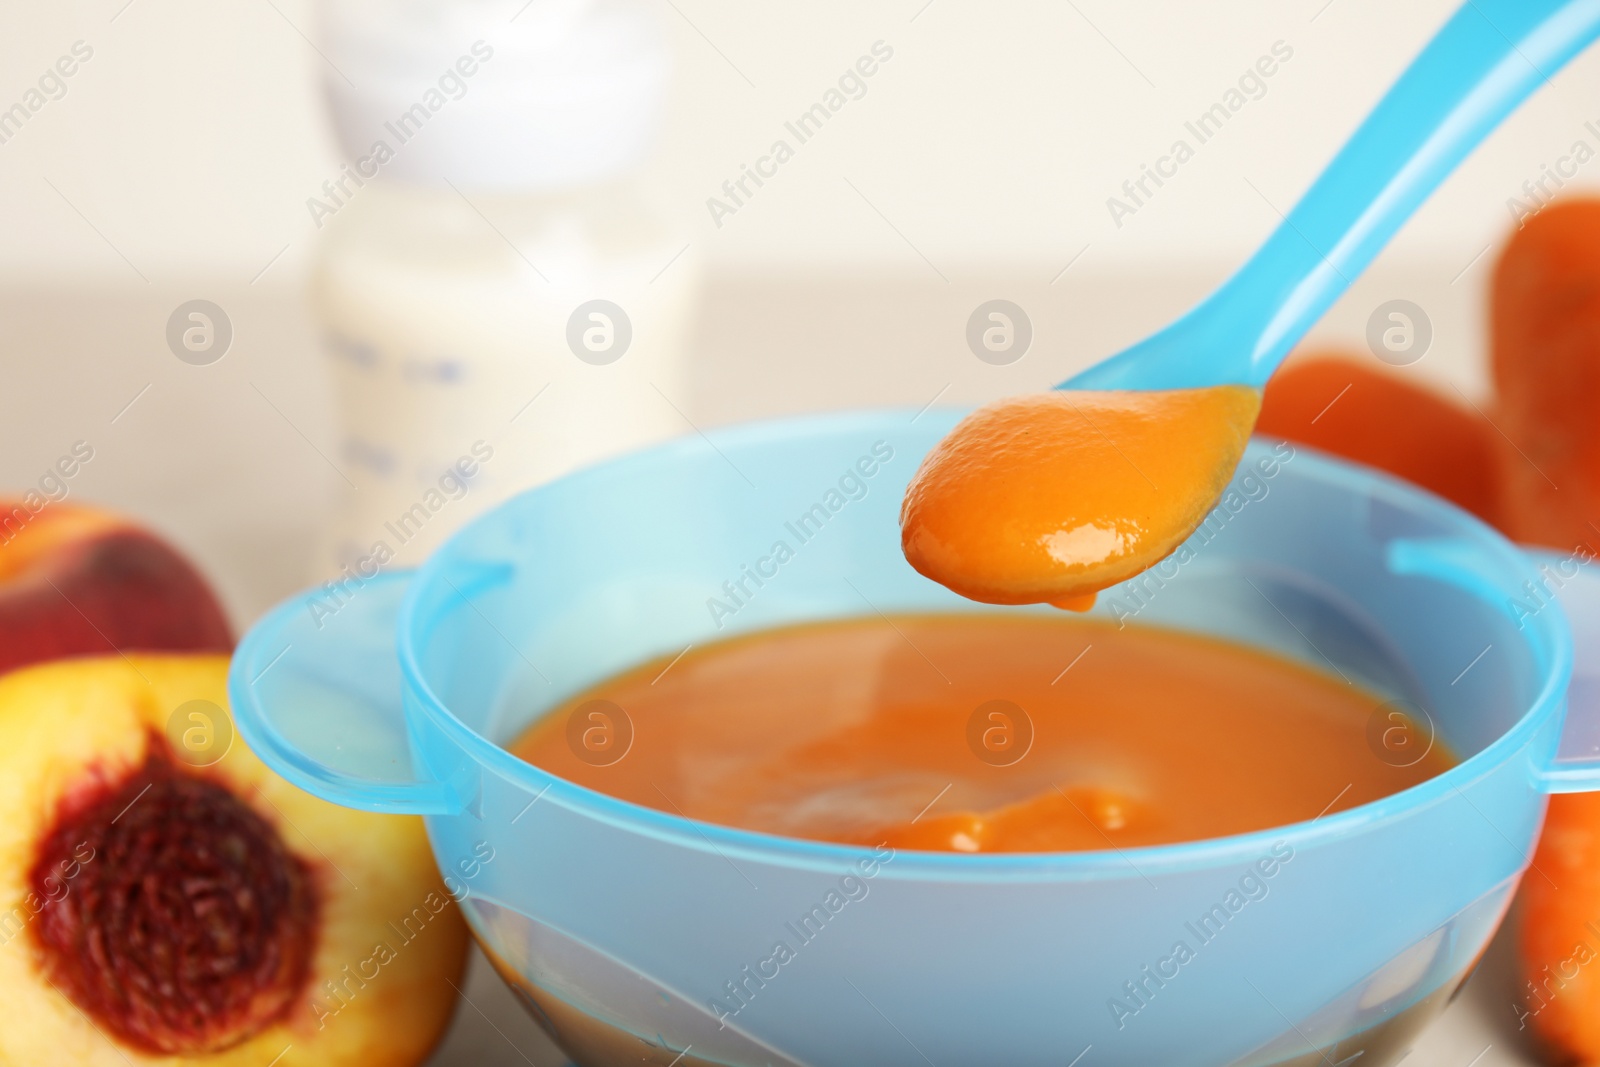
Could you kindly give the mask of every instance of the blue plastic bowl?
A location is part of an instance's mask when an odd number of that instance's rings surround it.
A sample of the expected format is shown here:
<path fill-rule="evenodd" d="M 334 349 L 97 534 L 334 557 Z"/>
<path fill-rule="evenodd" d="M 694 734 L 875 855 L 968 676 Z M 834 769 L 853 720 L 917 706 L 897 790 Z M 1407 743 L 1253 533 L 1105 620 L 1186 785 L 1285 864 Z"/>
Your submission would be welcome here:
<path fill-rule="evenodd" d="M 599 795 L 526 764 L 499 747 L 570 695 L 638 662 L 741 632 L 810 620 L 889 612 L 998 610 L 963 600 L 915 573 L 899 554 L 897 511 L 908 476 L 961 413 L 884 411 L 750 425 L 633 454 L 525 493 L 463 529 L 418 572 L 379 574 L 309 591 L 272 610 L 240 644 L 229 685 L 239 731 L 277 772 L 318 796 L 360 809 L 423 814 L 446 882 L 493 961 L 578 1064 L 897 1065 L 1188 1065 L 1392 1062 L 1466 977 L 1503 915 L 1529 859 L 1550 791 L 1600 788 L 1600 718 L 1582 672 L 1573 690 L 1583 710 L 1562 739 L 1572 661 L 1567 614 L 1590 647 L 1600 638 L 1600 587 L 1576 558 L 1531 558 L 1459 509 L 1376 473 L 1268 441 L 1255 441 L 1218 509 L 1177 558 L 1103 596 L 1097 614 L 1220 636 L 1307 662 L 1424 709 L 1423 729 L 1463 758 L 1450 772 L 1374 803 L 1261 833 L 1121 851 L 1009 855 L 881 853 L 706 824 Z"/>

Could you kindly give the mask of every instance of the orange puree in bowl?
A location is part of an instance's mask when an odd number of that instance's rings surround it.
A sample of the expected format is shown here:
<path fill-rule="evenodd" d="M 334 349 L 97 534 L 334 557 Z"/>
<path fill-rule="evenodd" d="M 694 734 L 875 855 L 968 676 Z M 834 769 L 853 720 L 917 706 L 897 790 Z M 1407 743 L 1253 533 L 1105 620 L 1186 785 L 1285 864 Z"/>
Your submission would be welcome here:
<path fill-rule="evenodd" d="M 1186 841 L 1279 826 L 1369 802 L 1439 774 L 1453 762 L 1425 727 L 1390 712 L 1379 696 L 1309 668 L 1236 645 L 1161 629 L 1050 615 L 971 613 L 859 619 L 782 628 L 693 648 L 678 659 L 662 658 L 607 681 L 550 713 L 510 747 L 515 754 L 570 781 L 650 808 L 716 823 L 802 838 L 927 850 L 1006 852 L 1088 850 Z"/>
<path fill-rule="evenodd" d="M 906 559 L 921 573 L 971 599 L 996 604 L 1047 603 L 1087 610 L 1097 591 L 1138 574 L 1175 550 L 1217 502 L 1241 457 L 1260 407 L 1260 392 L 1248 386 L 1226 385 L 1194 389 L 1145 392 L 1052 392 L 1011 398 L 985 406 L 967 417 L 926 456 L 907 489 L 901 513 L 902 543 Z"/>

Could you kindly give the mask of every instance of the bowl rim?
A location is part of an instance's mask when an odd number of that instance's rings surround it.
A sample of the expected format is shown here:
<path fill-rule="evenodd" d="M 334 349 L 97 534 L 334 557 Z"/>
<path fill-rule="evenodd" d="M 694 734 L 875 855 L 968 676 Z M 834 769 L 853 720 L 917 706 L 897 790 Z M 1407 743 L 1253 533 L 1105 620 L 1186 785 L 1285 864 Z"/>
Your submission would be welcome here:
<path fill-rule="evenodd" d="M 675 439 L 589 466 L 520 493 L 463 526 L 434 551 L 409 583 L 396 623 L 396 645 L 408 717 L 413 706 L 481 768 L 536 796 L 625 831 L 644 834 L 674 845 L 786 868 L 804 867 L 835 873 L 875 853 L 871 847 L 797 838 L 710 822 L 651 808 L 582 786 L 532 765 L 463 723 L 430 688 L 415 645 L 420 600 L 476 528 L 494 523 L 507 504 L 534 498 L 603 474 L 607 477 L 685 458 L 704 459 L 704 449 L 775 443 L 888 426 L 902 428 L 931 413 L 951 425 L 971 408 L 879 408 L 836 411 L 741 423 Z M 1542 610 L 1526 621 L 1536 661 L 1545 653 L 1544 677 L 1530 706 L 1495 740 L 1447 771 L 1402 790 L 1333 814 L 1268 828 L 1193 841 L 1069 852 L 1015 853 L 967 853 L 892 849 L 893 861 L 877 877 L 989 882 L 1117 879 L 1250 862 L 1285 840 L 1301 847 L 1355 834 L 1433 807 L 1501 769 L 1552 716 L 1562 713 L 1574 655 L 1565 613 Z M 1460 526 L 1482 550 L 1532 579 L 1538 577 L 1532 560 L 1496 530 L 1451 503 L 1390 475 L 1291 441 L 1307 454 L 1294 474 L 1388 500 L 1408 510 Z M 1280 439 L 1254 435 L 1252 443 Z"/>

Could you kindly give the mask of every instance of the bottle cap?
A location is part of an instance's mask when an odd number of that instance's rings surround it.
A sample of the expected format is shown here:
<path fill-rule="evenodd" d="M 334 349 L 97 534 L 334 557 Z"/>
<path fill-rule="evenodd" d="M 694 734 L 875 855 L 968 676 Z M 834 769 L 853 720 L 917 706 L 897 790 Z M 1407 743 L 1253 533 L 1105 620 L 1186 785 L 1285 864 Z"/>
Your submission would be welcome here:
<path fill-rule="evenodd" d="M 530 0 L 518 10 L 522 0 L 322 0 L 321 49 L 327 59 L 326 93 L 339 145 L 363 179 L 381 176 L 419 184 L 453 184 L 461 189 L 535 191 L 592 182 L 626 171 L 645 153 L 656 129 L 668 63 L 659 27 L 651 11 L 636 0 Z"/>

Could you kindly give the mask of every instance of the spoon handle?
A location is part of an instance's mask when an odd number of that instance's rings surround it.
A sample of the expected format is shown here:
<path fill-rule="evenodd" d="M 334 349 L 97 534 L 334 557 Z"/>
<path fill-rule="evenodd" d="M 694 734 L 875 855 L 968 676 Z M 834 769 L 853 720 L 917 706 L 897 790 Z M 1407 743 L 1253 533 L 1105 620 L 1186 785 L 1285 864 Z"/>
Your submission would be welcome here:
<path fill-rule="evenodd" d="M 1423 201 L 1512 110 L 1600 34 L 1600 0 L 1467 0 L 1415 59 L 1276 230 L 1240 270 L 1204 302 L 1164 330 L 1064 382 L 1061 389 L 1171 389 L 1237 382 L 1262 387 L 1290 350 L 1370 262 Z"/>

